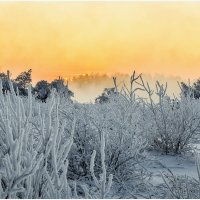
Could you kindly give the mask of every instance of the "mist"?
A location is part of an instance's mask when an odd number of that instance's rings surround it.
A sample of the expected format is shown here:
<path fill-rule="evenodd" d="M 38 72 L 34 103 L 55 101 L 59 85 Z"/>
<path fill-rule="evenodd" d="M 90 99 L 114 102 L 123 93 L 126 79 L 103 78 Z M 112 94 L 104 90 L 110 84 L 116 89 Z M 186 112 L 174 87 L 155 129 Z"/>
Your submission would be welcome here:
<path fill-rule="evenodd" d="M 118 73 L 116 74 L 88 74 L 78 75 L 65 78 L 68 82 L 69 87 L 74 93 L 74 100 L 79 101 L 77 102 L 85 103 L 94 102 L 96 97 L 97 97 L 102 93 L 105 88 L 109 88 L 114 87 L 113 80 L 113 76 L 117 77 L 117 83 L 119 88 L 123 87 L 124 82 L 129 87 L 129 83 L 131 74 L 126 74 Z M 160 81 L 159 82 L 164 84 L 167 82 L 168 85 L 167 94 L 172 97 L 179 97 L 180 91 L 180 89 L 177 83 L 182 81 L 186 82 L 188 81 L 181 78 L 182 77 L 174 76 L 167 76 L 159 74 L 152 75 L 148 74 L 143 74 L 143 78 L 146 83 L 146 80 L 154 91 L 155 91 L 155 85 L 156 81 Z M 144 92 L 140 92 L 139 95 L 144 97 L 145 96 Z"/>

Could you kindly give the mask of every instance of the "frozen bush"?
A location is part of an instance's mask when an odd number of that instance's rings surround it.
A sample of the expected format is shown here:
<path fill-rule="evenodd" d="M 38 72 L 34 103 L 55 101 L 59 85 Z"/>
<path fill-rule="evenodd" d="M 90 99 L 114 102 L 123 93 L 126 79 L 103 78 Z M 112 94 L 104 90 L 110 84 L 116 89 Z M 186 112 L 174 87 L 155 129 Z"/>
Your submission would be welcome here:
<path fill-rule="evenodd" d="M 111 174 L 110 174 L 107 182 L 107 178 L 106 170 L 105 157 L 105 135 L 103 131 L 101 133 L 101 143 L 100 147 L 101 157 L 101 162 L 102 174 L 100 174 L 100 179 L 99 181 L 95 175 L 94 170 L 94 169 L 96 153 L 95 149 L 91 157 L 90 166 L 90 171 L 93 179 L 96 186 L 100 191 L 100 198 L 103 199 L 109 194 L 112 184 L 113 175 Z"/>
<path fill-rule="evenodd" d="M 144 105 L 142 109 L 140 119 L 141 117 L 140 126 L 142 131 L 146 138 L 148 138 L 150 146 L 157 150 L 164 152 L 167 154 L 170 153 L 175 153 L 175 154 L 183 152 L 188 149 L 190 145 L 192 140 L 200 133 L 200 101 L 192 98 L 183 96 L 181 99 L 172 99 L 166 95 L 167 85 L 165 86 L 157 81 L 156 86 L 156 94 L 158 98 L 157 104 L 153 98 L 154 93 L 151 89 L 149 85 L 144 83 L 143 79 L 141 77 L 141 84 L 146 92 L 147 92 L 149 97 L 148 101 L 144 102 Z"/>
<path fill-rule="evenodd" d="M 200 164 L 199 155 L 197 155 L 196 158 L 196 164 L 198 177 L 197 179 L 187 176 L 188 175 L 183 176 L 172 174 L 174 173 L 170 171 L 170 169 L 168 173 L 162 173 L 162 176 L 164 183 L 162 186 L 162 191 L 163 189 L 167 198 L 184 199 L 199 199 L 200 197 Z"/>
<path fill-rule="evenodd" d="M 75 126 L 75 118 L 71 130 L 71 134 L 69 138 L 66 138 L 65 131 L 65 121 L 61 121 L 58 112 L 58 100 L 53 93 L 47 108 L 41 110 L 41 104 L 34 100 L 31 94 L 31 88 L 29 87 L 28 93 L 28 98 L 22 98 L 14 92 L 11 82 L 10 83 L 11 93 L 4 95 L 0 92 L 0 131 L 1 136 L 0 141 L 0 161 L 0 192 L 1 198 L 67 198 L 71 197 L 70 188 L 67 180 L 68 156 L 70 149 L 72 145 Z M 0 91 L 2 90 L 2 85 L 0 81 Z"/>

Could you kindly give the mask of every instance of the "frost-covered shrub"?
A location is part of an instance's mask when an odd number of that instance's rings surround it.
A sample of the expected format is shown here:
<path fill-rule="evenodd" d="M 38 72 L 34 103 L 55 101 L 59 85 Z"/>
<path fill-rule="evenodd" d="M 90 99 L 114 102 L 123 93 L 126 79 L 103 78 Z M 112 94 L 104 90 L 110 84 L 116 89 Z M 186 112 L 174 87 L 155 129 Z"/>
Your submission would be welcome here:
<path fill-rule="evenodd" d="M 158 81 L 156 84 L 157 91 L 156 94 L 158 98 L 158 102 L 155 102 L 152 97 L 153 93 L 148 84 L 146 86 L 141 78 L 143 86 L 148 94 L 149 96 L 149 100 L 145 102 L 143 108 L 141 109 L 141 113 L 140 117 L 141 119 L 140 123 L 140 127 L 142 131 L 146 138 L 148 138 L 150 146 L 157 150 L 165 152 L 166 154 L 171 153 L 180 153 L 187 150 L 192 141 L 200 132 L 200 101 L 192 98 L 183 96 L 181 99 L 172 99 L 166 95 L 167 86 L 161 85 Z"/>
<path fill-rule="evenodd" d="M 66 107 L 62 109 L 63 117 L 68 117 L 69 119 L 73 112 L 76 113 L 76 127 L 74 135 L 74 142 L 69 155 L 69 163 L 68 174 L 70 179 L 82 181 L 91 181 L 90 166 L 90 161 L 93 150 L 97 152 L 95 169 L 99 174 L 101 170 L 101 162 L 100 153 L 101 135 L 103 131 L 105 134 L 105 161 L 108 172 L 113 174 L 115 181 L 127 180 L 135 178 L 135 181 L 137 181 L 141 170 L 137 164 L 144 158 L 143 152 L 146 146 L 146 140 L 138 134 L 137 119 L 138 112 L 137 105 L 133 103 L 131 107 L 129 103 L 119 96 L 114 96 L 110 101 L 104 104 L 76 104 L 71 107 L 72 108 Z"/>
<path fill-rule="evenodd" d="M 85 109 L 84 120 L 88 119 L 86 123 L 88 125 L 87 130 L 89 135 L 90 133 L 92 137 L 88 140 L 88 144 L 90 141 L 92 145 L 97 152 L 99 151 L 100 138 L 103 131 L 105 134 L 106 149 L 105 147 L 106 160 L 105 160 L 108 172 L 114 174 L 114 180 L 118 182 L 132 180 L 136 181 L 143 179 L 141 175 L 141 171 L 145 171 L 137 163 L 141 163 L 144 158 L 144 151 L 146 147 L 147 142 L 143 136 L 140 132 L 138 128 L 138 117 L 140 114 L 140 102 L 135 100 L 135 93 L 136 89 L 132 86 L 129 92 L 129 96 L 124 95 L 126 94 L 119 93 L 117 86 L 116 80 L 117 79 L 113 78 L 115 87 L 115 91 L 109 96 L 109 100 L 105 103 L 97 103 L 93 105 L 88 105 L 87 109 Z M 130 81 L 132 85 L 137 78 L 134 73 Z M 100 165 L 100 157 L 96 157 L 97 166 Z M 100 168 L 97 167 L 96 170 L 100 172 Z"/>
<path fill-rule="evenodd" d="M 165 198 L 185 199 L 199 199 L 199 181 L 191 177 L 186 176 L 177 176 L 173 174 L 168 173 L 163 175 L 163 179 L 165 184 L 162 185 L 162 189 L 164 194 L 166 195 Z"/>
<path fill-rule="evenodd" d="M 69 157 L 69 177 L 72 179 L 82 180 L 87 181 L 85 180 L 90 180 L 91 177 L 89 167 L 90 169 L 90 162 L 92 151 L 95 149 L 99 149 L 100 140 L 95 130 L 90 121 L 89 108 L 89 107 L 94 105 L 88 104 L 90 105 L 74 105 L 72 112 L 76 113 L 76 127 L 74 135 L 74 143 L 71 150 Z M 66 115 L 70 116 L 70 112 L 68 109 L 68 114 Z"/>
<path fill-rule="evenodd" d="M 199 199 L 200 197 L 200 162 L 198 154 L 196 157 L 197 177 L 198 178 L 193 178 L 186 175 L 184 176 L 177 175 L 173 174 L 174 173 L 170 171 L 167 173 L 163 173 L 162 176 L 164 184 L 162 184 L 162 187 L 161 187 L 166 196 L 164 197 L 166 198 L 185 199 Z"/>
<path fill-rule="evenodd" d="M 101 133 L 101 143 L 100 147 L 101 159 L 101 163 L 102 173 L 100 175 L 100 179 L 98 180 L 95 174 L 94 169 L 96 155 L 96 151 L 94 149 L 92 156 L 91 155 L 90 167 L 90 171 L 95 184 L 98 189 L 99 189 L 100 193 L 99 197 L 102 199 L 103 199 L 109 194 L 112 184 L 113 175 L 111 173 L 109 176 L 107 182 L 107 174 L 105 160 L 105 134 L 103 130 Z M 98 196 L 97 197 L 98 199 Z"/>
<path fill-rule="evenodd" d="M 121 180 L 127 180 L 132 179 L 137 174 L 138 170 L 136 169 L 137 163 L 141 161 L 144 157 L 144 151 L 146 147 L 146 140 L 139 134 L 138 129 L 138 120 L 137 116 L 139 115 L 138 104 L 137 102 L 131 103 L 126 101 L 120 96 L 116 96 L 110 102 L 107 106 L 108 108 L 105 125 L 107 128 L 107 135 L 106 133 L 107 141 L 107 146 L 106 153 L 108 162 L 107 164 L 112 173 L 114 172 L 115 176 L 116 176 Z"/>
<path fill-rule="evenodd" d="M 106 103 L 102 104 L 95 104 L 91 109 L 91 120 L 93 124 L 96 129 L 97 135 L 100 135 L 103 129 L 105 131 L 106 145 L 106 162 L 107 170 L 114 175 L 114 181 L 117 182 L 121 192 L 129 192 L 126 185 L 133 185 L 135 189 L 131 192 L 131 197 L 134 198 L 134 192 L 139 192 L 143 187 L 144 189 L 146 184 L 149 179 L 150 175 L 142 166 L 145 159 L 145 149 L 147 145 L 147 141 L 141 131 L 139 124 L 140 120 L 141 110 L 142 105 L 140 99 L 137 98 L 135 92 L 139 89 L 135 86 L 135 82 L 139 77 L 134 72 L 130 79 L 130 85 L 129 89 L 125 84 L 121 91 L 118 87 L 116 78 L 113 78 L 115 87 L 115 92 L 111 95 Z"/>
<path fill-rule="evenodd" d="M 75 126 L 75 119 L 71 128 L 71 135 L 66 138 L 65 129 L 65 121 L 61 120 L 58 111 L 58 100 L 53 93 L 46 108 L 41 109 L 41 104 L 34 100 L 31 94 L 31 89 L 29 86 L 29 93 L 28 98 L 22 98 L 18 95 L 16 95 L 10 82 L 11 93 L 5 95 L 1 92 L 0 93 L 0 164 L 0 192 L 1 198 L 66 198 L 71 197 L 70 188 L 67 180 L 68 154 L 72 145 Z M 0 92 L 2 89 L 2 85 L 0 81 Z"/>

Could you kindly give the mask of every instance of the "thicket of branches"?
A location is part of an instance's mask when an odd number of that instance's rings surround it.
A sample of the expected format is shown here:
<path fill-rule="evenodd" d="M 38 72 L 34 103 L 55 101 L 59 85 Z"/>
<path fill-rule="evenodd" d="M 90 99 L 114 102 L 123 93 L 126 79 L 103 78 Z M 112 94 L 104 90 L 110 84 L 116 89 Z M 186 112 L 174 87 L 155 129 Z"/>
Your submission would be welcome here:
<path fill-rule="evenodd" d="M 157 82 L 155 93 L 151 88 L 149 84 L 143 80 L 142 73 L 138 75 L 134 72 L 130 78 L 130 85 L 124 84 L 120 85 L 114 76 L 113 81 L 113 88 L 108 88 L 97 98 L 95 103 L 86 104 L 74 103 L 70 98 L 73 94 L 61 78 L 51 82 L 43 81 L 38 82 L 35 87 L 31 87 L 31 70 L 20 74 L 16 79 L 11 79 L 10 74 L 1 73 L 0 90 L 0 198 L 120 198 L 122 194 L 127 193 L 128 197 L 135 198 L 141 197 L 145 198 L 150 196 L 151 191 L 150 174 L 144 167 L 146 156 L 145 152 L 152 149 L 167 154 L 176 154 L 188 151 L 192 148 L 193 141 L 199 137 L 200 129 L 200 100 L 190 94 L 186 95 L 185 90 L 181 90 L 180 98 L 170 98 L 167 94 L 167 86 Z M 171 183 L 163 176 L 168 189 L 172 188 Z M 141 98 L 137 92 L 144 92 L 147 98 Z"/>

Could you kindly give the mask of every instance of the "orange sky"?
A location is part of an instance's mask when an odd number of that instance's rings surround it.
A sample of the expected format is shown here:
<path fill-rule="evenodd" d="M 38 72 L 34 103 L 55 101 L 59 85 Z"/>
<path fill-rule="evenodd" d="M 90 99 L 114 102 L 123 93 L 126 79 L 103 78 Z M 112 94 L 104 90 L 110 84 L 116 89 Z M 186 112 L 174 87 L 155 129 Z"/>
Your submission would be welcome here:
<path fill-rule="evenodd" d="M 200 2 L 187 3 L 155 2 L 142 3 L 132 2 L 125 3 L 115 2 L 84 2 L 80 3 L 62 2 L 18 2 L 12 3 L 0 2 L 0 70 L 10 69 L 14 75 L 29 68 L 33 68 L 33 79 L 52 79 L 60 74 L 64 77 L 69 75 L 96 72 L 105 73 L 112 73 L 116 72 L 127 73 L 135 69 L 139 72 L 163 74 L 167 76 L 173 75 L 191 79 L 200 77 Z"/>

